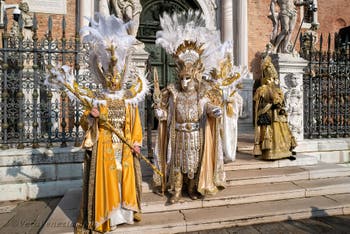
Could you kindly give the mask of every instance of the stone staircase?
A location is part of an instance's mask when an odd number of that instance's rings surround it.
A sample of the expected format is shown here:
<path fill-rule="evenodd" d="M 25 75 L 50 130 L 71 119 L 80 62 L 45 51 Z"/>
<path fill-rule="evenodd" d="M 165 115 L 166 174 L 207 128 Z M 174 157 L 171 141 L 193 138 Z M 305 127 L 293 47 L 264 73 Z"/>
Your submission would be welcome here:
<path fill-rule="evenodd" d="M 193 201 L 185 196 L 180 203 L 171 205 L 167 204 L 167 198 L 152 193 L 150 185 L 151 173 L 150 169 L 144 167 L 143 198 L 142 208 L 143 212 L 143 220 L 133 225 L 121 225 L 112 233 L 176 233 L 229 227 L 231 226 L 305 218 L 320 216 L 350 214 L 350 168 L 339 165 L 318 162 L 316 158 L 311 156 L 298 155 L 296 161 L 284 160 L 269 162 L 256 159 L 249 154 L 241 151 L 237 156 L 237 161 L 225 165 L 228 187 L 214 196 L 209 196 L 199 200 Z M 41 233 L 73 233 L 73 225 L 77 217 L 81 193 L 81 189 L 74 189 L 67 192 L 42 229 Z"/>

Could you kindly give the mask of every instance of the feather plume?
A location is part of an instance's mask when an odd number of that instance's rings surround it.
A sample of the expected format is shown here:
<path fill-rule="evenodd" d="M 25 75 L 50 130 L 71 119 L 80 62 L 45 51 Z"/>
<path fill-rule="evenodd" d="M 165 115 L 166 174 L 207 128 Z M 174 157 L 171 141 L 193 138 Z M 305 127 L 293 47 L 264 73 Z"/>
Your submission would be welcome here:
<path fill-rule="evenodd" d="M 190 41 L 195 42 L 198 46 L 202 45 L 206 45 L 213 37 L 216 37 L 217 31 L 211 31 L 205 27 L 205 21 L 202 14 L 198 11 L 193 11 L 191 10 L 187 12 L 175 13 L 172 16 L 164 12 L 163 17 L 160 17 L 160 23 L 163 30 L 156 32 L 156 43 L 163 47 L 169 54 L 174 54 L 179 46 L 185 41 Z"/>
<path fill-rule="evenodd" d="M 113 15 L 108 16 L 104 16 L 97 13 L 96 16 L 96 20 L 90 19 L 90 26 L 83 27 L 80 32 L 81 36 L 83 37 L 83 41 L 89 43 L 90 47 L 89 56 L 89 65 L 91 69 L 97 77 L 99 83 L 103 84 L 104 78 L 98 72 L 99 66 L 103 68 L 103 71 L 108 71 L 112 56 L 109 50 L 112 46 L 115 51 L 115 55 L 117 59 L 116 70 L 125 77 L 129 72 L 124 70 L 129 52 L 136 40 L 134 36 L 128 34 L 128 29 L 131 23 L 124 23 L 121 19 L 117 18 Z"/>
<path fill-rule="evenodd" d="M 85 106 L 94 106 L 100 104 L 106 104 L 106 99 L 113 99 L 124 100 L 126 104 L 130 104 L 137 105 L 140 101 L 144 100 L 145 96 L 149 91 L 149 83 L 145 76 L 140 76 L 134 71 L 129 68 L 135 69 L 137 65 L 131 64 L 131 49 L 136 41 L 135 37 L 128 34 L 127 30 L 131 23 L 125 23 L 113 15 L 109 16 L 103 16 L 96 13 L 96 20 L 90 19 L 90 26 L 82 28 L 80 32 L 84 42 L 89 43 L 89 65 L 91 70 L 97 78 L 96 83 L 103 85 L 105 89 L 94 92 L 79 87 L 77 83 L 70 67 L 65 65 L 59 67 L 49 69 L 50 74 L 46 78 L 46 84 L 53 88 L 66 91 L 70 99 L 81 102 Z M 120 75 L 122 79 L 121 89 L 117 91 L 110 91 L 106 84 L 105 73 L 111 71 L 111 66 L 114 73 L 115 69 Z"/>

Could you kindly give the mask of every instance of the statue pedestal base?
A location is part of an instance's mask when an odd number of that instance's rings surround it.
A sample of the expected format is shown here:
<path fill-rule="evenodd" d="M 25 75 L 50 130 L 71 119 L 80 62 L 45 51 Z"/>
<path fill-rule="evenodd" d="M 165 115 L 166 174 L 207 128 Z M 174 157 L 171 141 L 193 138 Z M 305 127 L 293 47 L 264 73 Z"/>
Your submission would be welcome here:
<path fill-rule="evenodd" d="M 239 94 L 242 96 L 243 100 L 243 111 L 242 116 L 239 117 L 238 124 L 238 130 L 239 132 L 243 132 L 252 131 L 253 127 L 253 108 L 252 110 L 253 104 L 253 89 L 254 81 L 252 78 L 252 74 L 248 73 L 246 77 L 244 77 L 243 82 L 243 86 L 242 90 L 239 90 Z"/>
<path fill-rule="evenodd" d="M 303 80 L 304 70 L 307 66 L 308 62 L 302 58 L 296 55 L 279 53 L 277 54 L 272 54 L 271 57 L 274 64 L 279 74 L 280 86 L 284 94 L 285 98 L 286 110 L 288 114 L 288 120 L 292 133 L 296 140 L 300 142 L 304 139 L 304 126 L 303 119 L 304 113 L 303 98 Z"/>

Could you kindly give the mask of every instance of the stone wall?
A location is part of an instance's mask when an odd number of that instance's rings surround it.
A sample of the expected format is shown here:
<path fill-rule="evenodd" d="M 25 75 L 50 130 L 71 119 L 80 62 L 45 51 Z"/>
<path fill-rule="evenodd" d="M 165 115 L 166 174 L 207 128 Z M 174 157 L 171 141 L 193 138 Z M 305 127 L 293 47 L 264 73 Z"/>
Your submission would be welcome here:
<path fill-rule="evenodd" d="M 68 148 L 55 148 L 49 149 L 45 148 L 33 149 L 28 148 L 23 150 L 13 149 L 0 151 L 0 176 L 1 180 L 0 187 L 0 201 L 13 200 L 23 200 L 47 197 L 62 196 L 68 189 L 81 187 L 82 183 L 82 164 L 84 152 L 79 148 L 66 147 Z"/>

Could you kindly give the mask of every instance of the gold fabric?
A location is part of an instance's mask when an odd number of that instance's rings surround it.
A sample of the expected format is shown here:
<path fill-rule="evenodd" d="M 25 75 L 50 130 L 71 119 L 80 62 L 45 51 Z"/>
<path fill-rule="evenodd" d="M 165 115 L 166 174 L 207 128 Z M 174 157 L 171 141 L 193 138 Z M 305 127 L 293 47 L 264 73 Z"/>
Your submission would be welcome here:
<path fill-rule="evenodd" d="M 204 195 L 209 194 L 215 194 L 218 190 L 214 182 L 214 173 L 216 161 L 216 146 L 215 148 L 216 142 L 216 124 L 215 119 L 209 118 L 206 123 L 205 128 L 204 147 L 200 172 L 199 176 L 198 187 L 198 192 Z"/>
<path fill-rule="evenodd" d="M 206 117 L 211 110 L 216 106 L 211 105 L 200 93 L 194 92 L 192 97 L 181 98 L 184 96 L 175 86 L 168 86 L 162 100 L 162 109 L 165 113 L 166 118 L 160 119 L 158 127 L 157 145 L 155 157 L 157 165 L 160 170 L 167 172 L 164 182 L 156 175 L 153 176 L 155 186 L 160 186 L 164 189 L 167 184 L 172 190 L 176 190 L 176 176 L 178 172 L 183 172 L 185 182 L 192 179 L 196 180 L 196 190 L 204 195 L 217 193 L 219 187 L 224 187 L 225 183 L 225 175 L 223 166 L 222 149 L 221 150 L 221 159 L 219 156 L 219 148 L 222 147 L 219 143 L 220 136 L 217 118 Z M 182 131 L 182 126 L 191 125 L 198 124 L 200 130 L 193 130 L 192 127 Z"/>
<path fill-rule="evenodd" d="M 284 106 L 284 97 L 281 89 L 277 88 L 274 83 L 269 83 L 263 85 L 257 89 L 254 97 L 255 105 L 255 142 L 253 152 L 253 154 L 257 156 L 261 155 L 262 159 L 267 160 L 272 160 L 285 158 L 292 155 L 291 150 L 296 147 L 296 143 L 288 125 L 287 117 L 283 108 Z M 271 124 L 258 125 L 257 121 L 260 115 L 264 114 L 267 115 L 271 121 Z"/>
<path fill-rule="evenodd" d="M 81 233 L 87 230 L 92 231 L 105 232 L 110 231 L 110 227 L 109 218 L 113 211 L 121 207 L 131 210 L 135 212 L 140 212 L 140 189 L 137 188 L 136 180 L 140 177 L 140 171 L 135 173 L 135 170 L 140 170 L 139 166 L 134 167 L 134 158 L 132 152 L 128 146 L 124 144 L 122 146 L 122 158 L 121 162 L 122 172 L 118 170 L 116 163 L 111 131 L 105 127 L 103 121 L 104 117 L 108 116 L 108 107 L 101 105 L 99 108 L 100 116 L 100 120 L 98 124 L 98 141 L 92 148 L 92 151 L 87 151 L 84 163 L 84 176 L 82 200 L 79 218 L 78 217 L 76 232 Z M 137 107 L 128 106 L 125 107 L 125 115 L 124 134 L 126 138 L 131 140 L 134 144 L 141 145 L 142 141 L 142 132 L 141 123 Z M 89 129 L 90 121 L 88 116 L 89 112 L 85 112 L 81 120 L 82 129 Z M 121 191 L 120 191 L 118 182 L 121 182 Z M 99 119 L 93 119 L 96 123 Z M 97 126 L 95 123 L 91 126 Z"/>

